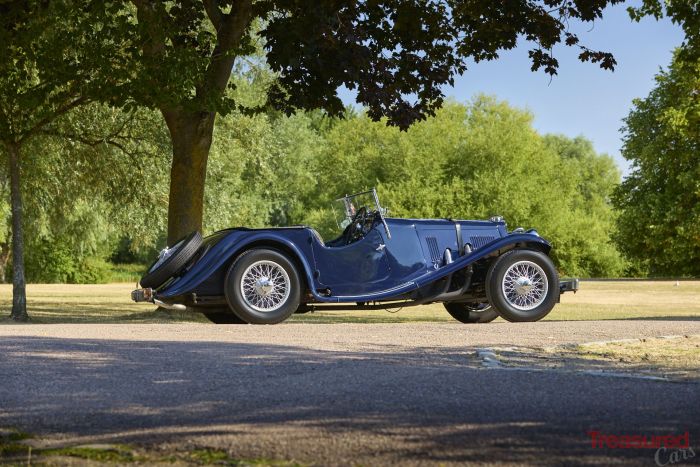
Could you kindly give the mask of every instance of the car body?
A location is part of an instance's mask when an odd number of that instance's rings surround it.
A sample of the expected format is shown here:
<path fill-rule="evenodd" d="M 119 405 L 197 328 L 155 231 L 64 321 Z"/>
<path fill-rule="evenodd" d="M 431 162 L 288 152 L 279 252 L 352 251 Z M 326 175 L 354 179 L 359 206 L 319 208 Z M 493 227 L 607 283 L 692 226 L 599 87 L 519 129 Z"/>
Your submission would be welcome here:
<path fill-rule="evenodd" d="M 219 231 L 203 239 L 197 250 L 182 268 L 165 282 L 152 289 L 137 290 L 132 295 L 136 301 L 152 301 L 170 307 L 188 307 L 202 311 L 218 309 L 225 314 L 226 308 L 250 323 L 250 317 L 236 309 L 236 295 L 247 295 L 243 281 L 249 280 L 253 302 L 241 302 L 244 307 L 265 296 L 265 288 L 271 289 L 275 287 L 267 276 L 277 260 L 263 258 L 258 263 L 258 280 L 254 280 L 254 269 L 248 271 L 247 279 L 241 276 L 241 287 L 226 288 L 237 259 L 249 252 L 273 251 L 288 259 L 298 280 L 298 303 L 293 304 L 296 312 L 333 305 L 333 309 L 348 308 L 359 309 L 417 305 L 434 302 L 464 304 L 473 313 L 478 311 L 475 307 L 496 301 L 487 283 L 495 260 L 512 251 L 536 253 L 533 271 L 545 282 L 550 303 L 555 289 L 557 302 L 561 292 L 578 288 L 576 281 L 559 282 L 557 276 L 546 277 L 546 266 L 553 270 L 553 264 L 545 264 L 552 246 L 534 230 L 517 229 L 509 232 L 503 218 L 497 217 L 485 220 L 431 219 L 411 219 L 387 217 L 378 200 L 376 189 L 340 198 L 345 207 L 346 218 L 343 235 L 325 243 L 316 230 L 307 226 L 276 227 L 259 229 L 240 227 Z M 357 200 L 367 195 L 375 202 L 356 208 Z M 526 315 L 522 320 L 516 317 L 512 321 L 530 321 Z M 533 286 L 528 281 L 521 289 Z M 278 273 L 285 274 L 285 268 L 281 267 Z"/>

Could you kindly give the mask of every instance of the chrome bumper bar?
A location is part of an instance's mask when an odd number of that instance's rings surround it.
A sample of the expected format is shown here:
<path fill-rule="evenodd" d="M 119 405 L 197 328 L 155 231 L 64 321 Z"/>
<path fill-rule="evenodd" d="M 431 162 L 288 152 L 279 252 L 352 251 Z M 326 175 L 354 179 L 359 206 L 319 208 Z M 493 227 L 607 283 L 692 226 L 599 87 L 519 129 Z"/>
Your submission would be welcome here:
<path fill-rule="evenodd" d="M 579 288 L 579 279 L 575 278 L 574 279 L 562 280 L 559 285 L 560 293 L 571 292 L 569 291 L 576 293 Z"/>

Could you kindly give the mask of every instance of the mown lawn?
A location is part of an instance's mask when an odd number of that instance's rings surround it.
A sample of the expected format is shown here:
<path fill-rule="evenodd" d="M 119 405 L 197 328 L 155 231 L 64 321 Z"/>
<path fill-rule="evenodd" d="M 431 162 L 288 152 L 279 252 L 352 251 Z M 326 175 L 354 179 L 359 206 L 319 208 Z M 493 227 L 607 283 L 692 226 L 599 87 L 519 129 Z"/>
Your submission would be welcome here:
<path fill-rule="evenodd" d="M 0 427 L 0 465 L 15 466 L 28 466 L 32 465 L 49 466 L 146 465 L 181 466 L 217 465 L 245 467 L 302 467 L 306 464 L 293 461 L 270 459 L 242 459 L 234 457 L 226 450 L 207 448 L 189 448 L 185 446 L 168 451 L 144 447 L 136 447 L 124 444 L 96 444 L 47 448 L 35 447 L 36 444 L 42 444 L 41 439 L 17 430 Z"/>
<path fill-rule="evenodd" d="M 677 286 L 675 281 L 654 282 L 648 281 L 616 281 L 612 282 L 582 282 L 580 291 L 576 294 L 568 293 L 562 296 L 562 301 L 545 320 L 667 319 L 681 319 L 700 320 L 700 281 L 680 281 Z M 172 311 L 156 311 L 155 305 L 131 303 L 130 292 L 136 285 L 121 283 L 100 285 L 32 284 L 28 286 L 28 310 L 34 323 L 119 322 L 137 322 L 152 323 L 185 321 L 206 322 L 203 317 L 195 313 Z M 371 311 L 320 311 L 294 316 L 290 321 L 321 323 L 350 322 L 400 322 L 413 321 L 448 322 L 453 320 L 439 303 L 425 306 L 404 308 L 396 313 L 389 313 L 383 310 Z M 11 303 L 12 286 L 8 284 L 0 284 L 0 312 L 8 316 Z"/>

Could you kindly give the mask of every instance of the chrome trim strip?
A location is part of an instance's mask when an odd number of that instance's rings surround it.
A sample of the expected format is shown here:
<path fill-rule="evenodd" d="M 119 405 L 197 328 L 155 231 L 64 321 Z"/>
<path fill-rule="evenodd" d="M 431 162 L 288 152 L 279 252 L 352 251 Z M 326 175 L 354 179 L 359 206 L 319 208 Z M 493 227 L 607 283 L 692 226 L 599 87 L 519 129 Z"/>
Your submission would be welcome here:
<path fill-rule="evenodd" d="M 332 298 L 347 299 L 359 298 L 363 298 L 373 297 L 381 295 L 390 294 L 399 290 L 410 287 L 416 285 L 414 281 L 410 281 L 393 288 L 387 289 L 369 294 L 359 295 L 346 295 L 348 296 L 343 295 L 331 296 Z"/>

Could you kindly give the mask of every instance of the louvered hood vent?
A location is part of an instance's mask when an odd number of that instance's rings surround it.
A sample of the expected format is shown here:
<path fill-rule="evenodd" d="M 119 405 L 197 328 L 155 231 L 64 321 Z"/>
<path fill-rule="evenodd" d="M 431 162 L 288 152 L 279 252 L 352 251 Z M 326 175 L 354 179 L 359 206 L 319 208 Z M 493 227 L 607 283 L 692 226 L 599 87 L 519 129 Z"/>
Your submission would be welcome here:
<path fill-rule="evenodd" d="M 470 242 L 474 250 L 481 248 L 487 244 L 495 240 L 497 238 L 494 236 L 471 236 L 470 238 Z"/>
<path fill-rule="evenodd" d="M 426 236 L 426 243 L 427 243 L 431 258 L 434 263 L 438 263 L 442 260 L 442 256 L 439 251 L 438 244 L 436 237 L 432 236 Z"/>

